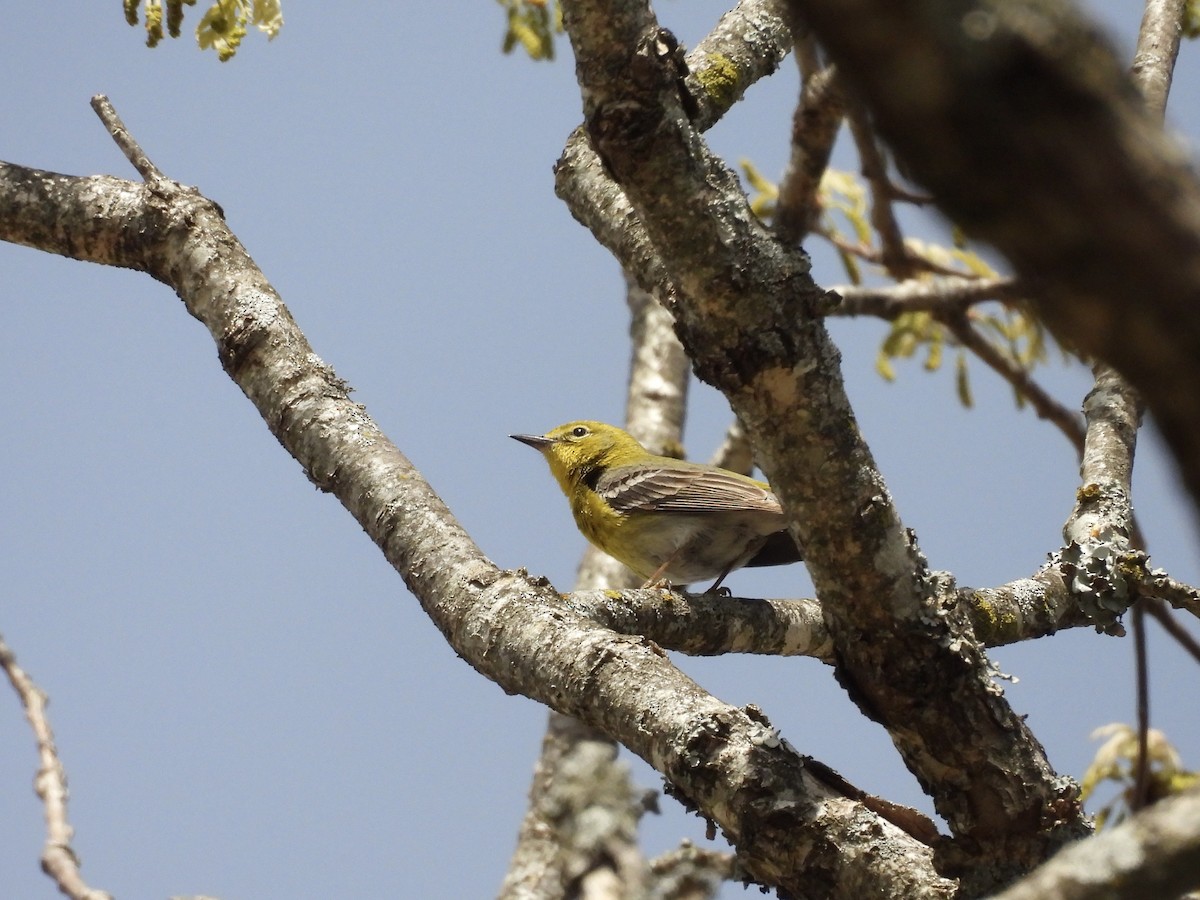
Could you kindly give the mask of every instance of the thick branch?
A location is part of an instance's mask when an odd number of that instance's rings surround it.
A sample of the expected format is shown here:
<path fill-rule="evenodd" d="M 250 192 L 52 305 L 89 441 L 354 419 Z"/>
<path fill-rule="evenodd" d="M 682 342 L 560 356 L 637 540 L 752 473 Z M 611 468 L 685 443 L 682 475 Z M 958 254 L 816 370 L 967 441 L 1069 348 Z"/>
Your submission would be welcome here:
<path fill-rule="evenodd" d="M 782 19 L 783 0 L 744 0 L 722 17 L 713 31 L 688 55 L 686 84 L 697 128 L 710 128 L 755 81 L 774 72 L 791 48 L 791 36 Z M 608 176 L 582 127 L 571 135 L 555 168 L 555 189 L 579 222 L 589 229 L 600 243 L 611 250 L 626 272 L 669 309 L 675 289 L 663 268 L 654 247 L 620 186 Z"/>
<path fill-rule="evenodd" d="M 1009 878 L 1085 828 L 1072 791 L 1062 787 L 1024 723 L 995 693 L 987 665 L 964 620 L 948 616 L 937 597 L 942 590 L 901 522 L 854 421 L 843 387 L 837 353 L 820 318 L 830 301 L 809 279 L 806 259 L 780 246 L 752 215 L 733 173 L 710 154 L 688 120 L 678 58 L 644 2 L 584 0 L 564 4 L 565 23 L 574 47 L 589 134 L 608 172 L 622 185 L 677 288 L 674 310 L 679 333 L 701 377 L 723 389 L 753 438 L 762 464 L 789 511 L 837 644 L 839 676 L 867 714 L 885 723 L 907 762 L 958 835 L 969 836 L 971 849 L 981 849 L 998 868 L 973 865 L 981 878 Z M 1061 828 L 1047 831 L 1039 824 L 1058 816 Z M 965 727 L 975 740 L 959 740 Z"/>
<path fill-rule="evenodd" d="M 1063 851 L 1042 867 L 992 900 L 1165 900 L 1200 887 L 1200 791 L 1192 791 L 1165 799 L 1127 821 Z"/>
<path fill-rule="evenodd" d="M 634 590 L 617 593 L 612 591 L 584 591 L 571 594 L 568 601 L 571 606 L 617 632 L 643 635 L 665 648 L 696 656 L 740 653 L 810 656 L 829 663 L 833 660 L 832 640 L 823 618 L 821 606 L 815 599 L 770 600 L 729 597 L 713 594 L 681 595 L 668 590 Z"/>
<path fill-rule="evenodd" d="M 678 594 L 660 590 L 580 590 L 569 595 L 568 603 L 586 616 L 620 633 L 643 635 L 664 648 L 698 656 L 740 653 L 812 657 L 831 664 L 835 659 L 831 637 L 820 602 L 814 599 L 767 599 Z M 1123 603 L 1099 621 L 1081 602 L 1060 562 L 1048 564 L 1032 576 L 994 587 L 981 588 L 959 587 L 952 600 L 969 622 L 976 639 L 985 647 L 1003 646 L 1048 636 L 1063 630 L 1082 627 L 1105 628 L 1112 615 L 1124 613 L 1136 599 L 1152 603 L 1152 610 L 1168 605 L 1200 617 L 1200 590 L 1180 583 L 1161 572 L 1148 571 L 1135 560 L 1128 568 L 1133 578 Z M 1185 631 L 1171 629 L 1189 652 L 1200 654 Z M 1173 621 L 1166 617 L 1164 626 L 1170 628 Z"/>

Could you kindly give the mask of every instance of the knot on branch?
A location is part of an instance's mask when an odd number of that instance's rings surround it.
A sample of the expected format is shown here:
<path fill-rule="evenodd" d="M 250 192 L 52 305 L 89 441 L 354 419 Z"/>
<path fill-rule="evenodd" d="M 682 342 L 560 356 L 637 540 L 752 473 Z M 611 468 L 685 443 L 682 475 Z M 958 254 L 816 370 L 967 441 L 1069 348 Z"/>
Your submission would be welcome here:
<path fill-rule="evenodd" d="M 686 85 L 688 70 L 684 51 L 675 36 L 665 28 L 655 27 L 644 34 L 611 96 L 600 98 L 586 114 L 586 126 L 595 148 L 610 169 L 619 174 L 621 167 L 614 162 L 625 157 L 644 162 L 637 154 L 658 130 L 664 119 L 670 117 L 673 100 L 690 119 L 697 115 L 697 104 Z"/>

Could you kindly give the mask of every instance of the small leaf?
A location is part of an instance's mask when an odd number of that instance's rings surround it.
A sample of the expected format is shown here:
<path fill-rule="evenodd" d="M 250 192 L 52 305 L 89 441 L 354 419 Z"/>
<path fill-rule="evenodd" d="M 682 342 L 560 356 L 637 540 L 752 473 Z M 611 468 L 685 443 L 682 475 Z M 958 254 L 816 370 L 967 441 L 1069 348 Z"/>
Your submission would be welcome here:
<path fill-rule="evenodd" d="M 928 353 L 925 364 L 926 371 L 937 371 L 941 366 L 943 351 L 943 341 L 939 332 L 930 342 Z"/>
<path fill-rule="evenodd" d="M 892 366 L 887 354 L 881 349 L 876 358 L 876 370 L 886 381 L 893 382 L 896 378 L 895 368 Z"/>
<path fill-rule="evenodd" d="M 964 351 L 960 350 L 956 353 L 955 376 L 956 391 L 961 404 L 968 409 L 973 407 L 973 398 L 970 386 L 967 359 Z"/>
<path fill-rule="evenodd" d="M 861 269 L 856 258 L 844 250 L 840 248 L 837 251 L 850 282 L 854 285 L 862 285 L 862 276 Z"/>
<path fill-rule="evenodd" d="M 1183 34 L 1190 39 L 1194 39 L 1200 36 L 1200 0 L 1187 0 L 1184 11 L 1182 25 Z"/>

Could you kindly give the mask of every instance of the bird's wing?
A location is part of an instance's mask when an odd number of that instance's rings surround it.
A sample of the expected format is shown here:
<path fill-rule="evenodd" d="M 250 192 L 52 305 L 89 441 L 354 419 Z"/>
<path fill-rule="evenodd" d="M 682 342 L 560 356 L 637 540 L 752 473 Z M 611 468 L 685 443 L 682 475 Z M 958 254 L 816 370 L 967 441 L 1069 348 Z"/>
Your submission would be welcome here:
<path fill-rule="evenodd" d="M 774 494 L 751 479 L 739 477 L 735 473 L 703 468 L 628 467 L 610 471 L 598 478 L 595 489 L 617 512 L 646 511 L 669 511 L 699 513 L 739 510 L 782 513 L 780 505 Z"/>

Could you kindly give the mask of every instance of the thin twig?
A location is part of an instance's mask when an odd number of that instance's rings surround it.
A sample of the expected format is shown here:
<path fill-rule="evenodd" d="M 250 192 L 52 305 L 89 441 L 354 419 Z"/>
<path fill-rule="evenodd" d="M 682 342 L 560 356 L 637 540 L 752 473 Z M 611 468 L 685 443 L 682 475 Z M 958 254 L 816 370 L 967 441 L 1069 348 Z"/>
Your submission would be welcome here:
<path fill-rule="evenodd" d="M 879 236 L 881 261 L 890 275 L 898 281 L 911 277 L 918 269 L 917 261 L 906 245 L 894 212 L 893 204 L 896 194 L 887 172 L 887 166 L 865 109 L 860 103 L 850 102 L 847 111 L 847 122 L 859 153 L 862 174 L 870 186 L 872 202 L 870 212 L 871 222 Z"/>
<path fill-rule="evenodd" d="M 1148 613 L 1156 619 L 1164 630 L 1188 653 L 1200 664 L 1200 642 L 1187 630 L 1178 623 L 1163 603 L 1157 600 L 1143 600 L 1144 604 Z"/>
<path fill-rule="evenodd" d="M 1134 765 L 1132 795 L 1129 802 L 1130 811 L 1136 812 L 1147 806 L 1150 782 L 1149 761 L 1149 733 L 1150 723 L 1149 700 L 1149 679 L 1144 606 L 1140 603 L 1133 606 L 1131 619 L 1134 641 L 1136 676 L 1136 711 L 1138 727 L 1137 742 L 1138 750 Z"/>
<path fill-rule="evenodd" d="M 82 879 L 78 858 L 71 846 L 73 830 L 67 819 L 68 794 L 66 773 L 60 761 L 46 713 L 47 697 L 23 669 L 18 666 L 14 654 L 0 636 L 0 664 L 17 694 L 36 738 L 40 763 L 35 782 L 35 789 L 44 806 L 47 829 L 47 837 L 42 856 L 42 868 L 55 882 L 61 893 L 75 900 L 111 900 L 111 894 L 91 888 Z"/>
<path fill-rule="evenodd" d="M 774 229 L 781 241 L 791 245 L 798 244 L 812 229 L 821 211 L 818 191 L 845 113 L 845 97 L 835 67 L 829 66 L 804 80 L 793 121 L 790 160 L 779 187 L 774 218 Z"/>
<path fill-rule="evenodd" d="M 967 316 L 967 310 L 975 304 L 993 300 L 1015 299 L 1022 293 L 1022 286 L 1012 278 L 970 278 L 957 274 L 949 277 L 927 280 L 910 279 L 888 287 L 870 288 L 855 286 L 836 286 L 832 290 L 841 296 L 842 301 L 830 314 L 847 316 L 872 315 L 889 321 L 906 312 L 928 311 L 949 330 L 959 343 L 1005 379 L 1034 409 L 1037 415 L 1058 427 L 1080 454 L 1084 445 L 1084 429 L 1079 417 L 1054 398 L 1026 371 L 1002 353 L 976 330 Z"/>
<path fill-rule="evenodd" d="M 885 254 L 878 248 L 858 242 L 847 240 L 824 229 L 817 228 L 813 231 L 832 244 L 836 249 L 868 262 L 886 267 Z M 910 255 L 907 259 L 907 263 L 912 273 L 919 272 L 927 272 L 933 275 L 962 277 L 963 272 L 959 269 L 937 263 L 919 255 Z"/>
<path fill-rule="evenodd" d="M 1131 74 L 1143 96 L 1147 110 L 1161 120 L 1164 114 L 1175 62 L 1179 51 L 1180 36 L 1185 4 L 1183 0 L 1148 0 L 1144 8 Z M 1140 603 L 1133 608 L 1132 624 L 1134 632 L 1137 679 L 1138 753 L 1134 768 L 1134 789 L 1130 806 L 1135 811 L 1146 806 L 1150 784 L 1148 743 L 1150 727 L 1148 669 L 1145 629 L 1145 605 Z M 1140 415 L 1142 400 L 1134 391 L 1128 389 L 1127 394 Z M 1163 618 L 1169 617 L 1163 609 Z"/>
<path fill-rule="evenodd" d="M 1139 587 L 1139 596 L 1150 597 L 1159 600 L 1177 610 L 1187 612 L 1200 619 L 1200 590 L 1177 580 L 1159 570 L 1148 572 L 1148 576 Z"/>
<path fill-rule="evenodd" d="M 856 316 L 869 315 L 892 321 L 903 313 L 925 311 L 954 315 L 961 314 L 972 305 L 993 300 L 1011 300 L 1020 297 L 1023 290 L 1017 280 L 1010 278 L 975 278 L 958 275 L 931 279 L 912 279 L 883 287 L 868 287 L 853 285 L 837 285 L 830 289 L 843 299 L 830 314 L 837 316 Z"/>
<path fill-rule="evenodd" d="M 164 179 L 164 175 L 150 160 L 116 113 L 107 96 L 99 94 L 92 98 L 91 105 L 126 158 L 146 182 Z"/>
<path fill-rule="evenodd" d="M 1050 395 L 1023 369 L 1015 364 L 1001 353 L 973 327 L 965 315 L 938 317 L 960 343 L 1012 385 L 1019 394 L 1031 404 L 1039 418 L 1049 421 L 1063 433 L 1081 455 L 1083 451 L 1085 432 L 1079 417 Z"/>

